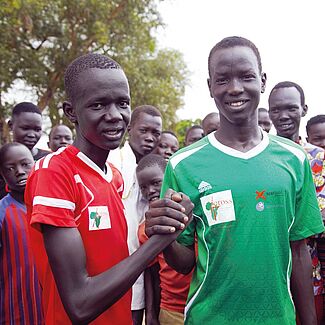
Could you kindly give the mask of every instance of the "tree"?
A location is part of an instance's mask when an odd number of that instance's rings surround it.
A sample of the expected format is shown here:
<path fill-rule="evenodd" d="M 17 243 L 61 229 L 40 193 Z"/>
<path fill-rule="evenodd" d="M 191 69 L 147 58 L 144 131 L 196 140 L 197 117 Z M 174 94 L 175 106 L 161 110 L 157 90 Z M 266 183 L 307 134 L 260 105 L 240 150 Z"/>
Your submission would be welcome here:
<path fill-rule="evenodd" d="M 159 50 L 154 33 L 157 28 L 164 25 L 157 9 L 157 3 L 163 0 L 115 0 L 111 1 L 91 0 L 0 0 L 0 60 L 1 64 L 0 71 L 2 77 L 0 85 L 0 110 L 4 112 L 1 102 L 1 95 L 7 91 L 16 79 L 21 79 L 35 90 L 38 100 L 38 105 L 42 110 L 47 108 L 53 125 L 63 121 L 58 110 L 64 98 L 63 78 L 66 67 L 74 58 L 91 51 L 109 55 L 122 65 L 129 79 L 133 101 L 133 107 L 142 104 L 150 104 L 155 105 L 161 109 L 168 128 L 174 127 L 176 122 L 175 113 L 183 104 L 182 99 L 187 81 L 188 73 L 181 54 L 174 50 Z M 5 114 L 1 114 L 1 121 L 3 126 Z"/>

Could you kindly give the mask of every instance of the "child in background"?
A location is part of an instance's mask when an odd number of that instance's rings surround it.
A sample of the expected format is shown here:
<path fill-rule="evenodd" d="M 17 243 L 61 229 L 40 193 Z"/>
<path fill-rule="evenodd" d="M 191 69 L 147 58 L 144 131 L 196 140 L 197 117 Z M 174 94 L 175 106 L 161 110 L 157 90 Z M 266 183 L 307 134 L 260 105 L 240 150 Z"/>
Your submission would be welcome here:
<path fill-rule="evenodd" d="M 34 164 L 33 156 L 28 148 L 19 143 L 14 142 L 4 145 L 0 150 L 0 170 L 10 192 L 0 202 L 0 313 L 0 324 L 17 324 L 36 325 L 43 324 L 41 297 L 41 289 L 39 284 L 29 239 L 28 225 L 26 217 L 26 209 L 24 201 L 24 192 L 28 176 Z"/>
<path fill-rule="evenodd" d="M 145 275 L 146 311 L 146 324 L 177 325 L 184 324 L 184 310 L 192 274 L 184 275 L 177 272 L 167 265 L 162 254 L 158 256 L 159 269 L 157 266 L 157 261 L 147 268 Z M 150 203 L 160 198 L 160 191 L 165 170 L 167 163 L 162 156 L 155 154 L 150 154 L 141 159 L 136 170 L 139 186 L 143 196 Z M 141 243 L 146 242 L 147 238 L 144 231 L 144 222 L 139 226 L 139 238 Z M 159 288 L 160 283 L 161 292 Z"/>

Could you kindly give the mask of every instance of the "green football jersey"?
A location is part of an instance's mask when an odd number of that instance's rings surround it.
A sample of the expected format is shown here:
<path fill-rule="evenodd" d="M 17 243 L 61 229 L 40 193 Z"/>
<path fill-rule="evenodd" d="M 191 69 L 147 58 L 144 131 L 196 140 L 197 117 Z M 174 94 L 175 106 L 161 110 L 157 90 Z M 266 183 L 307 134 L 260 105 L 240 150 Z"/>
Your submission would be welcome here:
<path fill-rule="evenodd" d="M 263 324 L 276 325 L 295 324 L 295 310 L 290 291 L 291 259 L 290 241 L 300 240 L 323 231 L 324 227 L 318 207 L 309 164 L 303 149 L 289 140 L 263 133 L 263 141 L 250 151 L 243 153 L 223 145 L 211 134 L 192 145 L 181 150 L 170 159 L 165 174 L 161 195 L 169 188 L 185 193 L 190 197 L 195 206 L 193 211 L 194 219 L 177 239 L 183 245 L 193 245 L 197 237 L 198 255 L 185 311 L 186 324 L 214 325 L 231 324 L 238 325 Z"/>

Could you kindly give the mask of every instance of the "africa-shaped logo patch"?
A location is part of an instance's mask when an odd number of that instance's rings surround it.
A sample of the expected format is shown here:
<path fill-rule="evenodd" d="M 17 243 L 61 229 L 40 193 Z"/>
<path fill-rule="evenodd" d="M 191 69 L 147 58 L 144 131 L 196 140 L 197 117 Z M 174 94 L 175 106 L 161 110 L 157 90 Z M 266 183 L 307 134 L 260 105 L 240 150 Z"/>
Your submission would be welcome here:
<path fill-rule="evenodd" d="M 108 208 L 107 206 L 90 206 L 92 207 L 88 207 L 89 221 L 89 230 L 95 230 L 110 229 L 111 227 L 111 223 Z"/>
<path fill-rule="evenodd" d="M 204 196 L 200 198 L 203 211 L 205 215 L 210 226 L 217 224 L 233 221 L 235 221 L 235 215 L 234 204 L 232 196 L 231 190 L 227 190 L 225 191 L 217 192 Z"/>

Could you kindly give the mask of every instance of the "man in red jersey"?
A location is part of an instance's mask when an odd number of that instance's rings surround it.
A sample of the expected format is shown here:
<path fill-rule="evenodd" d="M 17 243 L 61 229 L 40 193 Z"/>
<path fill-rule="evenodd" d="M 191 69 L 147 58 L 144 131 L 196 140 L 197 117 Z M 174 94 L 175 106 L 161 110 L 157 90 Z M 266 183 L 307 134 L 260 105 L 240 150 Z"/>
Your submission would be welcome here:
<path fill-rule="evenodd" d="M 40 271 L 44 300 L 44 309 L 46 324 L 59 324 L 80 323 L 126 325 L 131 323 L 131 295 L 129 289 L 150 261 L 177 236 L 179 227 L 169 227 L 171 235 L 154 237 L 129 257 L 127 245 L 127 228 L 121 198 L 123 183 L 120 173 L 111 165 L 106 163 L 109 152 L 119 146 L 130 119 L 130 98 L 128 81 L 121 67 L 114 61 L 106 56 L 95 54 L 88 54 L 78 58 L 70 64 L 65 73 L 65 86 L 68 99 L 63 105 L 64 113 L 76 127 L 76 138 L 72 145 L 56 152 L 37 162 L 28 182 L 26 192 L 26 203 L 32 227 L 32 237 Z M 168 207 L 163 212 L 181 221 L 181 227 L 185 227 L 188 218 L 182 205 L 170 199 L 166 199 Z M 181 201 L 177 195 L 172 198 Z"/>

